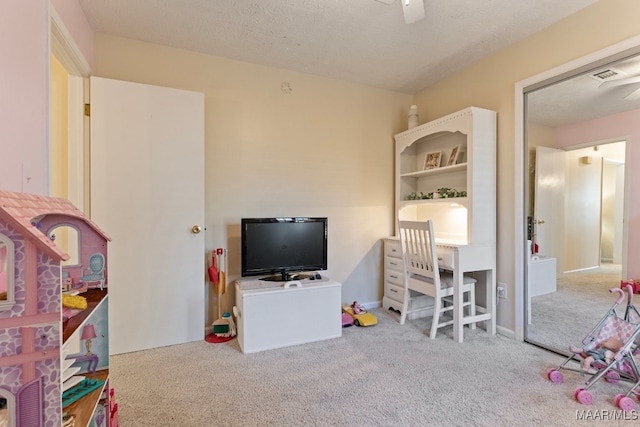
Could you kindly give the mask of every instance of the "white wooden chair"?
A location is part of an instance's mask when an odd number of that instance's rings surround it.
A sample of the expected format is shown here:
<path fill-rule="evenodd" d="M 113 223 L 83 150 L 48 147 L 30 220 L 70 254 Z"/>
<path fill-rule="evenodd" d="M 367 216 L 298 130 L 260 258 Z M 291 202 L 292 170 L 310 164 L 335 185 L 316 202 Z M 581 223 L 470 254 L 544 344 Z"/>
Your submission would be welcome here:
<path fill-rule="evenodd" d="M 408 314 L 431 309 L 431 307 L 412 307 L 412 300 L 416 292 L 433 297 L 434 301 L 433 312 L 433 319 L 430 334 L 431 339 L 435 338 L 437 329 L 441 327 L 453 324 L 453 320 L 441 321 L 441 314 L 453 310 L 453 275 L 449 272 L 441 272 L 438 267 L 438 262 L 432 220 L 427 221 L 399 221 L 399 231 L 405 271 L 404 278 L 404 299 L 400 323 L 404 324 Z M 470 316 L 475 316 L 475 286 L 476 280 L 472 277 L 464 276 L 463 285 L 463 296 L 467 297 L 461 309 L 468 308 Z M 473 329 L 476 324 L 472 324 Z"/>

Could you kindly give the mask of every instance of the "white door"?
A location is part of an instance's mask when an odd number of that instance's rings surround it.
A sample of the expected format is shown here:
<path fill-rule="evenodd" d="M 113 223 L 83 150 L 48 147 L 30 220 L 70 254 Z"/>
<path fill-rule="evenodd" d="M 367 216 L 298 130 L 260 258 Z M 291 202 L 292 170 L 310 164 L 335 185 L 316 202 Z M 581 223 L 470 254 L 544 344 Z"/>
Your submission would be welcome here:
<path fill-rule="evenodd" d="M 535 176 L 534 229 L 534 240 L 538 245 L 540 255 L 557 258 L 555 259 L 559 275 L 562 271 L 563 237 L 564 229 L 564 195 L 565 173 L 565 151 L 546 147 L 536 147 Z"/>
<path fill-rule="evenodd" d="M 194 233 L 191 228 L 198 225 L 204 229 L 204 97 L 201 93 L 91 77 L 91 216 L 112 239 L 108 252 L 108 269 L 110 354 L 116 354 L 200 340 L 204 338 L 204 252 L 204 232 Z"/>

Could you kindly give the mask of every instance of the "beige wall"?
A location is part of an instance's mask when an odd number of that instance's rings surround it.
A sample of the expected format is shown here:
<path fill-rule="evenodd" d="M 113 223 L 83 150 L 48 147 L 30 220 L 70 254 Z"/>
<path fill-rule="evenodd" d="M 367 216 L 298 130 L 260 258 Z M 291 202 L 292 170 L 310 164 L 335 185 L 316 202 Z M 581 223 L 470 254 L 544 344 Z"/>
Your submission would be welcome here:
<path fill-rule="evenodd" d="M 507 284 L 509 300 L 498 307 L 498 324 L 503 328 L 513 331 L 516 325 L 515 312 L 515 283 L 521 283 L 522 278 L 515 278 L 515 227 L 523 220 L 514 216 L 515 201 L 522 196 L 522 188 L 515 188 L 515 167 L 514 84 L 524 79 L 640 34 L 637 18 L 640 14 L 640 3 L 635 0 L 602 0 L 544 30 L 489 57 L 458 73 L 454 74 L 416 95 L 415 102 L 419 107 L 421 123 L 472 105 L 498 111 L 498 242 L 497 279 Z"/>
<path fill-rule="evenodd" d="M 343 283 L 343 302 L 379 302 L 382 296 L 382 271 L 381 238 L 393 233 L 393 134 L 406 129 L 408 108 L 413 100 L 411 96 L 279 69 L 269 68 L 171 48 L 97 34 L 95 38 L 94 75 L 103 77 L 205 92 L 206 250 L 225 246 L 229 251 L 229 275 L 232 280 L 240 274 L 239 224 L 242 217 L 289 215 L 329 217 L 329 276 Z M 210 309 L 208 322 L 213 320 Z"/>

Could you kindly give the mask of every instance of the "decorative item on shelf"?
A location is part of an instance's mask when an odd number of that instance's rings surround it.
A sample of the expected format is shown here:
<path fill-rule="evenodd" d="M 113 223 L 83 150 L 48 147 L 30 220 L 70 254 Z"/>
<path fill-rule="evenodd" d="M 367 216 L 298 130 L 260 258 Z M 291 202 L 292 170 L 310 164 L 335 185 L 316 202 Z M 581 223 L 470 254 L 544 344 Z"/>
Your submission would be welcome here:
<path fill-rule="evenodd" d="M 441 151 L 434 151 L 436 152 L 431 152 L 426 154 L 424 166 L 424 170 L 428 170 L 441 167 L 440 166 L 440 165 L 442 153 Z"/>
<path fill-rule="evenodd" d="M 459 164 L 467 162 L 466 161 L 466 152 L 464 148 L 460 148 L 457 153 L 455 161 L 455 164 Z"/>
<path fill-rule="evenodd" d="M 421 191 L 420 194 L 415 193 L 417 192 L 412 192 L 407 196 L 406 200 L 420 200 L 437 198 L 437 194 L 435 193 L 429 193 L 425 194 Z"/>
<path fill-rule="evenodd" d="M 451 166 L 456 164 L 456 161 L 458 156 L 458 152 L 459 152 L 461 147 L 460 145 L 456 145 L 452 150 L 449 157 L 447 164 L 447 166 Z"/>
<path fill-rule="evenodd" d="M 406 196 L 406 200 L 428 200 L 433 199 L 448 198 L 467 197 L 467 193 L 465 190 L 459 191 L 449 188 L 439 188 L 436 192 L 432 192 L 425 194 L 422 192 L 419 193 L 413 192 Z"/>
<path fill-rule="evenodd" d="M 408 118 L 408 129 L 411 129 L 418 126 L 419 122 L 418 108 L 416 105 L 412 105 L 409 109 Z"/>
<path fill-rule="evenodd" d="M 88 356 L 92 355 L 91 350 L 92 343 L 92 339 L 97 338 L 97 336 L 95 330 L 94 325 L 90 324 L 86 324 L 88 325 L 85 325 L 82 332 L 81 339 L 86 340 L 85 344 L 87 352 L 86 355 Z"/>
<path fill-rule="evenodd" d="M 456 191 L 457 190 L 453 189 L 443 187 L 438 189 L 438 193 L 440 198 L 450 198 L 455 197 Z"/>
<path fill-rule="evenodd" d="M 61 276 L 61 290 L 64 292 L 68 292 L 72 290 L 73 286 L 73 280 L 70 276 L 69 272 L 63 270 Z"/>

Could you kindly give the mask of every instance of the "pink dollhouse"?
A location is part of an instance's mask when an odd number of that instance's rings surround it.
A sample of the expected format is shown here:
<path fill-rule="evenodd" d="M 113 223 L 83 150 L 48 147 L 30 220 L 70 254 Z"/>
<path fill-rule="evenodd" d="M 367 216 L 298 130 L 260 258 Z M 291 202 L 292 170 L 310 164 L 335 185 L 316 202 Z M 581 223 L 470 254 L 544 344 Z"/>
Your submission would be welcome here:
<path fill-rule="evenodd" d="M 14 427 L 41 426 L 49 427 L 60 426 L 63 414 L 62 402 L 63 386 L 63 342 L 75 332 L 67 329 L 73 324 L 79 328 L 79 322 L 65 322 L 63 327 L 61 298 L 63 281 L 69 287 L 93 288 L 105 299 L 108 280 L 106 265 L 108 236 L 91 220 L 65 199 L 19 193 L 0 191 L 0 424 Z M 74 247 L 78 259 L 69 261 L 71 257 L 62 247 L 61 243 Z M 68 229 L 72 231 L 70 237 L 66 237 Z M 55 242 L 56 237 L 65 242 Z"/>

